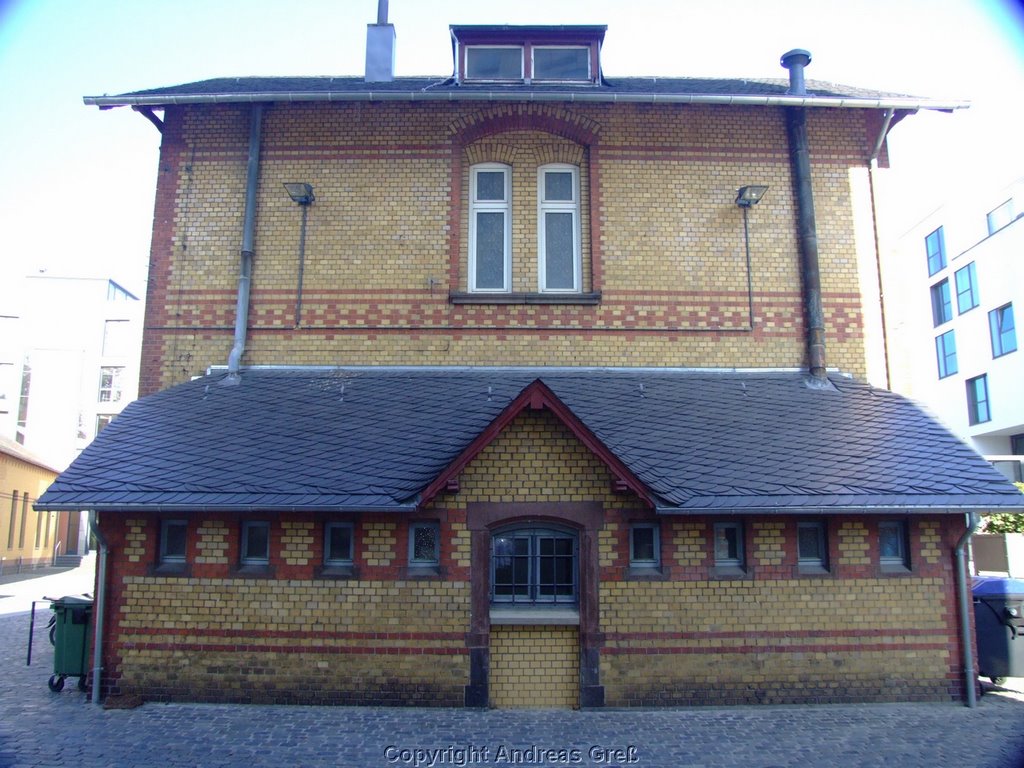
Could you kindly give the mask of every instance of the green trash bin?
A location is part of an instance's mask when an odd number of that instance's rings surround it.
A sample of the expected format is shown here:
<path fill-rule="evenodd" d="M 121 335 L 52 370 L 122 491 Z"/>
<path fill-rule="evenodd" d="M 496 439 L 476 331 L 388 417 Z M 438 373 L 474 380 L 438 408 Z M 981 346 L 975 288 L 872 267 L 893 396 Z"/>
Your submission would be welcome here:
<path fill-rule="evenodd" d="M 54 612 L 54 620 L 51 627 L 50 639 L 54 646 L 54 673 L 49 680 L 48 685 L 53 692 L 62 691 L 66 677 L 78 677 L 78 687 L 84 691 L 86 687 L 89 653 L 91 642 L 91 621 L 94 602 L 89 598 L 77 596 L 66 596 L 52 601 L 51 608 Z"/>

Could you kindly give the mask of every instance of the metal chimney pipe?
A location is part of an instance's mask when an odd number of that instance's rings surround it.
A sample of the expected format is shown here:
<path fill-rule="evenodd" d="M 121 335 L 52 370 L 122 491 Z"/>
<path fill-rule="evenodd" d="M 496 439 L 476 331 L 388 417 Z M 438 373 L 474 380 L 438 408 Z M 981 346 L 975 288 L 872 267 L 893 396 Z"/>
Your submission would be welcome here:
<path fill-rule="evenodd" d="M 388 0 L 378 0 L 377 25 L 384 25 L 388 23 Z"/>
<path fill-rule="evenodd" d="M 788 93 L 796 95 L 806 95 L 806 89 L 804 77 L 804 69 L 811 61 L 811 53 L 803 49 L 794 49 L 783 54 L 780 60 L 781 66 L 789 70 L 790 87 Z"/>
<path fill-rule="evenodd" d="M 807 359 L 809 371 L 814 379 L 820 382 L 826 379 L 825 329 L 820 276 L 809 146 L 806 119 L 807 110 L 803 107 L 785 107 L 785 114 L 793 183 L 797 206 L 798 232 L 805 313 Z M 810 53 L 800 48 L 782 55 L 781 64 L 790 70 L 790 92 L 794 94 L 806 94 L 803 69 L 811 61 Z"/>

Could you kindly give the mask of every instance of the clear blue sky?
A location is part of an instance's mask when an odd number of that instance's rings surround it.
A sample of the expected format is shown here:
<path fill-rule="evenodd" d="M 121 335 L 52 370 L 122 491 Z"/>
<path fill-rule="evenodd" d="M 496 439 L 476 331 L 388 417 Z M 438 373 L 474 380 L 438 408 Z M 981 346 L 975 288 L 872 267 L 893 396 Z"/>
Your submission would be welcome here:
<path fill-rule="evenodd" d="M 0 276 L 38 271 L 110 276 L 142 294 L 148 253 L 159 134 L 144 118 L 124 108 L 105 112 L 82 105 L 82 96 L 129 91 L 220 76 L 362 74 L 366 24 L 376 19 L 377 0 L 0 0 Z M 922 96 L 971 99 L 974 108 L 954 115 L 919 115 L 906 120 L 892 133 L 892 159 L 909 191 L 919 185 L 928 192 L 898 214 L 909 222 L 965 172 L 999 183 L 1024 174 L 1024 16 L 1018 3 L 1007 0 L 706 0 L 515 0 L 390 0 L 390 19 L 397 31 L 398 75 L 451 74 L 450 23 L 607 23 L 604 57 L 605 75 L 784 77 L 778 55 L 794 47 L 808 48 L 814 56 L 807 77 Z"/>

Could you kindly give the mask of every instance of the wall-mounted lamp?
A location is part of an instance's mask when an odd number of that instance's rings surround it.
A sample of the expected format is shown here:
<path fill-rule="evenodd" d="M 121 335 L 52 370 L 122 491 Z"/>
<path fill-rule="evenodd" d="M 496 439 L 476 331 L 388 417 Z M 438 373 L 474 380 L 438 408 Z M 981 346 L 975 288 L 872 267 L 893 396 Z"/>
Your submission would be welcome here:
<path fill-rule="evenodd" d="M 746 263 L 748 298 L 748 321 L 750 329 L 753 330 L 755 321 L 753 295 L 752 273 L 748 212 L 751 207 L 759 203 L 768 189 L 768 185 L 747 185 L 738 189 L 735 204 L 743 209 L 744 232 Z"/>
<path fill-rule="evenodd" d="M 285 188 L 293 201 L 302 207 L 302 211 L 299 248 L 299 259 L 297 281 L 297 292 L 295 310 L 295 327 L 298 328 L 301 324 L 302 300 L 304 272 L 306 231 L 309 206 L 315 199 L 312 186 L 308 183 L 294 182 L 292 183 L 284 183 Z"/>
<path fill-rule="evenodd" d="M 294 202 L 300 205 L 306 206 L 312 203 L 315 199 L 312 186 L 308 183 L 283 183 L 289 195 Z"/>
<path fill-rule="evenodd" d="M 750 185 L 739 188 L 735 202 L 740 207 L 748 208 L 759 203 L 762 198 L 769 188 L 767 185 Z"/>

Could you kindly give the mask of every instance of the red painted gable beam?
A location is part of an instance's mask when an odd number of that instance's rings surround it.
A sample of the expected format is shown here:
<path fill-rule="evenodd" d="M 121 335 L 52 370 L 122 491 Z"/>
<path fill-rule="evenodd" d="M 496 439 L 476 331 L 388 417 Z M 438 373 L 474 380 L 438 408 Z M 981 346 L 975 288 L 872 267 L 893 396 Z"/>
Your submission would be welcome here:
<path fill-rule="evenodd" d="M 537 379 L 525 388 L 453 461 L 422 493 L 420 504 L 426 505 L 441 492 L 449 488 L 452 482 L 457 482 L 457 476 L 524 410 L 549 410 L 593 453 L 606 465 L 614 477 L 616 487 L 631 490 L 647 504 L 653 508 L 655 504 L 643 483 L 637 478 L 541 380 Z"/>

